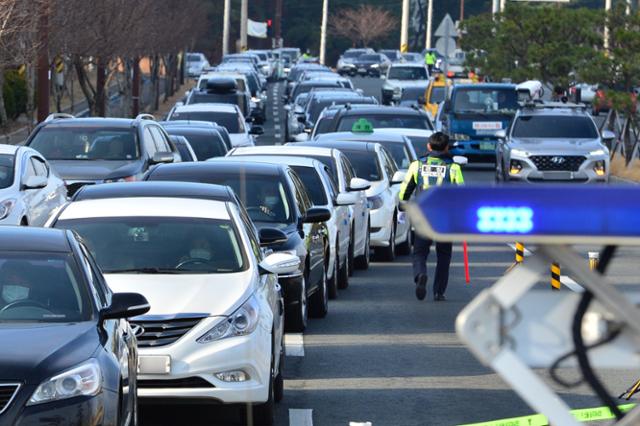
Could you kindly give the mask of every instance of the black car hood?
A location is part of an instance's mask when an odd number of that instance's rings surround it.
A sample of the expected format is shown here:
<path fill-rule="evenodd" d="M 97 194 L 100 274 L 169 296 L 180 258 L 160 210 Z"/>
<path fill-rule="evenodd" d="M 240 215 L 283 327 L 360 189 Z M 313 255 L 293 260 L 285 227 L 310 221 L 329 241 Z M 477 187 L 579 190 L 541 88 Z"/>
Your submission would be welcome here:
<path fill-rule="evenodd" d="M 142 160 L 111 161 L 103 160 L 50 160 L 49 162 L 52 166 L 64 180 L 80 180 L 97 181 L 112 178 L 119 178 L 134 175 L 140 173 L 142 168 Z"/>
<path fill-rule="evenodd" d="M 6 324 L 0 325 L 0 381 L 14 381 L 36 385 L 47 379 L 92 357 L 100 343 L 99 339 L 98 330 L 94 322 L 81 322 L 83 323 L 49 324 Z"/>

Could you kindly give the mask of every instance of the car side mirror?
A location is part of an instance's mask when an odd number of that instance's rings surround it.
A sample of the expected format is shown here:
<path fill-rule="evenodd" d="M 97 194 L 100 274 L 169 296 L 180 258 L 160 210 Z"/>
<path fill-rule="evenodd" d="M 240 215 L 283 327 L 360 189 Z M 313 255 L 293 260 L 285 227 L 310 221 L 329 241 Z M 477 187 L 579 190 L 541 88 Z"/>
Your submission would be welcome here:
<path fill-rule="evenodd" d="M 496 138 L 501 139 L 506 139 L 507 135 L 505 130 L 498 130 L 495 134 Z"/>
<path fill-rule="evenodd" d="M 349 184 L 348 190 L 351 191 L 363 191 L 367 190 L 371 187 L 371 183 L 367 180 L 360 178 L 355 177 L 353 178 L 352 178 Z"/>
<path fill-rule="evenodd" d="M 40 189 L 46 187 L 48 183 L 48 179 L 43 176 L 28 176 L 24 181 L 22 185 L 22 189 L 25 190 L 36 189 Z"/>
<path fill-rule="evenodd" d="M 276 252 L 278 253 L 272 253 L 260 262 L 259 269 L 261 275 L 268 274 L 280 274 L 280 275 L 293 273 L 298 271 L 300 265 L 300 261 L 299 257 L 288 253 Z"/>
<path fill-rule="evenodd" d="M 301 115 L 297 117 L 297 120 L 298 122 L 303 124 L 306 123 L 306 116 L 302 115 Z"/>
<path fill-rule="evenodd" d="M 464 156 L 454 156 L 453 159 L 454 163 L 460 165 L 467 165 L 468 163 L 468 158 Z"/>
<path fill-rule="evenodd" d="M 336 198 L 334 204 L 337 206 L 342 206 L 355 205 L 358 200 L 358 198 L 356 194 L 350 193 L 341 193 L 336 196 Z"/>
<path fill-rule="evenodd" d="M 130 318 L 145 314 L 151 309 L 148 301 L 143 295 L 136 293 L 115 293 L 112 297 L 111 305 L 103 310 L 101 313 L 102 319 L 119 319 Z"/>
<path fill-rule="evenodd" d="M 602 139 L 606 141 L 610 141 L 615 139 L 616 137 L 615 133 L 610 130 L 603 130 L 602 133 Z"/>
<path fill-rule="evenodd" d="M 249 134 L 254 135 L 262 135 L 264 134 L 264 130 L 262 126 L 252 126 L 249 132 Z"/>
<path fill-rule="evenodd" d="M 329 209 L 322 207 L 313 207 L 308 209 L 303 219 L 303 223 L 319 223 L 328 221 L 331 217 L 331 213 Z"/>
<path fill-rule="evenodd" d="M 398 171 L 395 172 L 391 180 L 391 185 L 394 185 L 401 184 L 404 180 L 406 176 L 406 173 L 398 170 Z"/>
<path fill-rule="evenodd" d="M 272 228 L 264 228 L 259 230 L 259 234 L 260 246 L 267 246 L 279 244 L 284 243 L 288 241 L 287 235 L 282 231 L 278 229 Z"/>
<path fill-rule="evenodd" d="M 151 159 L 150 163 L 152 164 L 171 163 L 174 161 L 174 154 L 171 152 L 156 152 Z"/>

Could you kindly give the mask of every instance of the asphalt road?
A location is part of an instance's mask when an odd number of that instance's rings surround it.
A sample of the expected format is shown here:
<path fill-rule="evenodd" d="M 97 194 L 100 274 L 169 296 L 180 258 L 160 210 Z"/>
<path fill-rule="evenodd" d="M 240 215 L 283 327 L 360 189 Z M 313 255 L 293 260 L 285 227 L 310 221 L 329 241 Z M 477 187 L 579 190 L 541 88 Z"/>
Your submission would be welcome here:
<path fill-rule="evenodd" d="M 285 398 L 277 407 L 277 426 L 338 426 L 371 422 L 373 426 L 457 425 L 525 415 L 534 413 L 493 371 L 481 365 L 459 340 L 453 328 L 456 316 L 478 293 L 498 280 L 514 260 L 513 250 L 504 244 L 470 245 L 471 284 L 465 284 L 461 247 L 455 246 L 447 302 L 419 301 L 415 299 L 409 257 L 401 257 L 392 263 L 373 262 L 369 271 L 356 271 L 348 289 L 341 291 L 337 300 L 331 301 L 328 317 L 321 320 L 312 320 L 304 336 L 289 336 L 288 354 L 285 369 Z M 237 420 L 241 407 L 164 407 L 143 408 L 143 424 L 231 425 L 245 423 Z M 629 284 L 637 281 L 637 249 L 623 249 L 609 269 L 616 283 Z M 602 405 L 585 385 L 569 390 L 553 385 L 572 408 L 594 407 Z M 277 113 L 270 113 L 260 144 L 281 143 L 284 113 L 278 101 Z M 632 371 L 616 370 L 599 374 L 613 394 L 622 393 L 636 378 Z M 493 168 L 489 166 L 465 167 L 465 179 L 469 184 L 493 182 Z M 381 79 L 355 79 L 355 84 L 367 94 L 379 95 Z M 279 98 L 280 87 L 274 86 L 269 90 L 270 106 Z M 579 377 L 575 369 L 566 369 L 562 376 L 571 379 Z M 579 247 L 585 258 L 589 247 Z M 549 384 L 546 372 L 539 372 Z M 549 288 L 548 283 L 541 283 L 541 288 Z M 432 260 L 428 270 L 434 271 Z"/>

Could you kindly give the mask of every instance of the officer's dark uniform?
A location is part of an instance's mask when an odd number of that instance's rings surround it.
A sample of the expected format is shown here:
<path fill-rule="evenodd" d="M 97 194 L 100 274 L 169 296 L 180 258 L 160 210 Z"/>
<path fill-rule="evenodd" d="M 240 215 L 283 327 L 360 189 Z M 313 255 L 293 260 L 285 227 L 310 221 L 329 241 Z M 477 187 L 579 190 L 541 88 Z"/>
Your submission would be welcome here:
<path fill-rule="evenodd" d="M 460 166 L 454 163 L 451 155 L 443 152 L 432 151 L 430 154 L 411 164 L 400 190 L 399 195 L 401 200 L 408 201 L 414 191 L 418 194 L 432 186 L 438 186 L 444 184 L 463 184 L 464 180 Z M 452 251 L 452 243 L 436 242 L 437 265 L 433 289 L 435 300 L 442 300 L 447 287 Z M 426 264 L 433 241 L 416 235 L 413 250 L 413 272 L 415 281 L 420 274 L 428 275 Z"/>

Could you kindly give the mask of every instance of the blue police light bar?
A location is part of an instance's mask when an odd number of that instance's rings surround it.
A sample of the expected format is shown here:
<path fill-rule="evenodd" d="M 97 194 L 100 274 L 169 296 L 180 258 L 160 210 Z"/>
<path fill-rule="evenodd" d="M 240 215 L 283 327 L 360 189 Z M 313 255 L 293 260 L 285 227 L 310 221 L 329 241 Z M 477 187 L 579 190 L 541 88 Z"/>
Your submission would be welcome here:
<path fill-rule="evenodd" d="M 446 186 L 429 188 L 408 209 L 413 224 L 417 232 L 432 239 L 445 241 L 494 242 L 511 242 L 515 241 L 551 244 L 615 244 L 640 245 L 640 186 L 595 186 L 520 185 L 490 186 Z"/>

